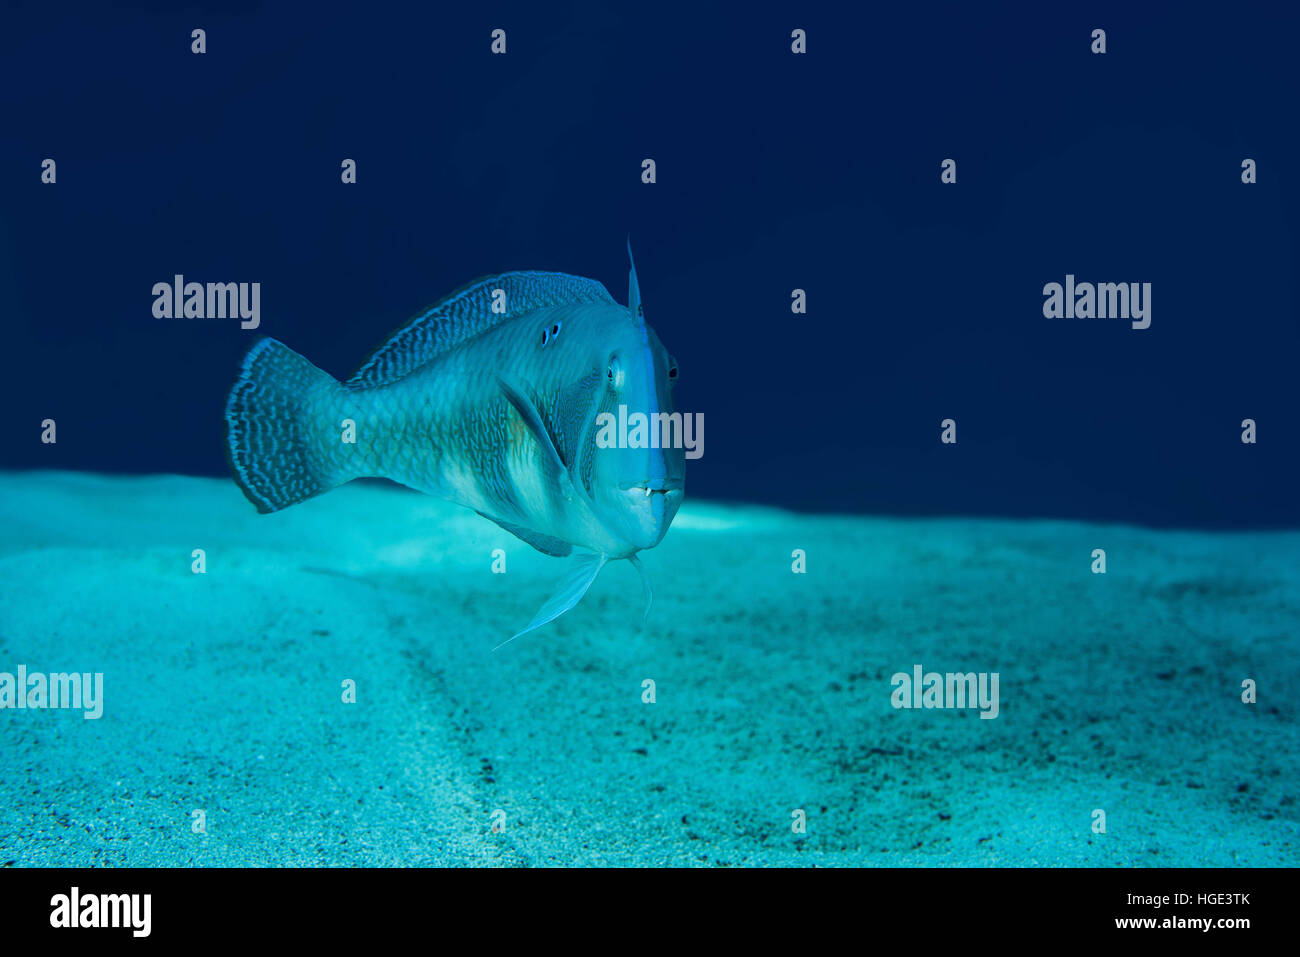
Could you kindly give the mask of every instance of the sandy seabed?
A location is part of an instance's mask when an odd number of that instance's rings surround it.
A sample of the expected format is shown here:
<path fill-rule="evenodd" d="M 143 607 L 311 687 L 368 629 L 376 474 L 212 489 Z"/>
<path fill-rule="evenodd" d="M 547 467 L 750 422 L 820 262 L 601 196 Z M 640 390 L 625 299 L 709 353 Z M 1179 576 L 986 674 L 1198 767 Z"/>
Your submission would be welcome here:
<path fill-rule="evenodd" d="M 259 516 L 229 480 L 42 472 L 0 474 L 0 671 L 103 672 L 104 714 L 94 721 L 73 710 L 0 709 L 0 865 L 618 865 L 1295 866 L 1298 848 L 1300 533 L 1194 533 L 1063 522 L 810 516 L 688 500 L 663 544 L 643 556 L 655 586 L 655 605 L 643 626 L 641 583 L 628 562 L 610 564 L 575 611 L 493 652 L 532 617 L 565 568 L 467 510 L 383 484 L 355 484 L 272 516 Z M 926 671 L 999 673 L 999 713 L 893 708 L 891 676 L 920 664 Z M 1107 550 L 1107 574 L 1091 573 L 1093 548 Z M 1241 702 L 1245 678 L 1258 682 L 1258 703 Z M 793 550 L 806 552 L 806 574 L 791 573 Z M 192 573 L 193 549 L 205 550 L 206 573 Z M 496 548 L 505 550 L 506 574 L 491 572 Z M 805 834 L 791 830 L 797 809 L 807 818 Z M 654 680 L 655 703 L 642 701 L 645 680 Z M 1105 833 L 1094 833 L 1095 810 L 1105 811 Z"/>

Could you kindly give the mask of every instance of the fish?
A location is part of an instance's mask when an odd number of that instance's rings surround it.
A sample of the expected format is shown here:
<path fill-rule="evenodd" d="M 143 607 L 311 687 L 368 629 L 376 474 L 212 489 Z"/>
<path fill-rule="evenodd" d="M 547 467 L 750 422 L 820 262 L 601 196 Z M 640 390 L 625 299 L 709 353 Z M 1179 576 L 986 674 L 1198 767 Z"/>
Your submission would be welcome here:
<path fill-rule="evenodd" d="M 570 560 L 565 575 L 531 621 L 502 645 L 547 624 L 578 604 L 608 561 L 627 559 L 640 573 L 647 620 L 654 594 L 639 553 L 661 543 L 685 495 L 685 451 L 679 442 L 644 449 L 601 438 L 601 428 L 618 416 L 640 411 L 651 423 L 672 418 L 679 365 L 646 322 L 629 239 L 628 304 L 621 306 L 597 280 L 557 272 L 513 271 L 474 280 L 413 317 L 380 345 L 350 378 L 341 382 L 274 338 L 261 338 L 245 355 L 225 406 L 226 444 L 234 480 L 261 514 L 295 505 L 358 478 L 383 478 L 473 510 L 542 553 Z"/>

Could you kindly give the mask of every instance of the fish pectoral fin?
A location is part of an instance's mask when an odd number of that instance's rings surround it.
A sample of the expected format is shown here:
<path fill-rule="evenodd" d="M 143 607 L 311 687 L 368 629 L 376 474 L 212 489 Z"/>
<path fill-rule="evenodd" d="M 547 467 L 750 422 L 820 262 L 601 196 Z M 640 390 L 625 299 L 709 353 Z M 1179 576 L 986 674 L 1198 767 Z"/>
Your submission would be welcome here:
<path fill-rule="evenodd" d="M 629 558 L 630 563 L 634 566 L 640 575 L 643 586 L 646 602 L 643 618 L 643 623 L 648 620 L 649 615 L 653 601 L 653 592 L 647 571 L 637 555 L 633 554 Z"/>
<path fill-rule="evenodd" d="M 504 394 L 511 405 L 518 413 L 542 448 L 545 455 L 563 482 L 568 480 L 567 467 L 560 454 L 535 405 L 518 386 L 506 378 L 499 376 L 498 382 Z"/>
<path fill-rule="evenodd" d="M 605 556 L 587 552 L 579 552 L 574 557 L 565 576 L 559 584 L 555 592 L 535 615 L 527 627 L 493 649 L 497 649 L 523 635 L 544 625 L 560 616 L 573 607 L 580 601 L 596 578 L 606 561 Z"/>
<path fill-rule="evenodd" d="M 556 557 L 566 557 L 572 553 L 574 547 L 569 543 L 520 526 L 509 523 L 480 511 L 477 514 L 497 524 L 505 530 L 533 547 L 542 553 Z"/>

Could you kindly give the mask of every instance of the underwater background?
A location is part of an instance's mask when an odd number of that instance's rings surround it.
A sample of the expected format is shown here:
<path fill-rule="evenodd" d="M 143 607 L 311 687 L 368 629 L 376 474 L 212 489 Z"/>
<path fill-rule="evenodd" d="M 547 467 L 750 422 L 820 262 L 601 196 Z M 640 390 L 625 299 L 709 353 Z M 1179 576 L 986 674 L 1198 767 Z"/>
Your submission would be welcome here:
<path fill-rule="evenodd" d="M 905 865 L 1294 866 L 1297 846 L 1300 547 L 1296 162 L 1294 13 L 1259 5 L 1144 4 L 846 9 L 831 4 L 366 6 L 339 12 L 259 3 L 195 6 L 15 4 L 0 11 L 0 283 L 6 359 L 0 420 L 0 670 L 103 672 L 104 712 L 0 709 L 0 865 Z M 408 317 L 475 277 L 510 269 L 558 270 L 599 280 L 625 302 L 630 236 L 647 319 L 681 364 L 676 405 L 706 419 L 704 457 L 687 462 L 687 499 L 662 545 L 642 554 L 656 588 L 648 622 L 634 570 L 615 562 L 567 616 L 494 652 L 548 594 L 562 566 L 467 510 L 381 482 L 356 483 L 274 515 L 258 515 L 229 476 L 221 411 L 244 352 L 269 334 L 343 378 Z M 261 320 L 155 318 L 152 287 L 179 274 L 198 282 L 260 282 Z M 1150 322 L 1045 318 L 1043 288 L 1077 281 L 1151 283 Z M 895 708 L 892 676 L 924 670 L 1000 675 L 999 710 Z"/>

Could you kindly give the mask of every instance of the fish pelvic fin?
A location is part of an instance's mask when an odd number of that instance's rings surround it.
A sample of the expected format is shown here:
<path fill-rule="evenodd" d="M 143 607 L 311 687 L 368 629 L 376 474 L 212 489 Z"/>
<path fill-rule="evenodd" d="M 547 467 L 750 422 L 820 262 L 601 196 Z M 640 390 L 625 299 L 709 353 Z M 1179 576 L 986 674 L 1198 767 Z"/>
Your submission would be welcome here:
<path fill-rule="evenodd" d="M 627 558 L 640 575 L 646 602 L 643 617 L 643 624 L 648 620 L 653 601 L 653 591 L 649 577 L 644 565 L 635 553 Z"/>
<path fill-rule="evenodd" d="M 478 511 L 477 514 L 493 522 L 508 532 L 517 537 L 542 553 L 556 557 L 568 557 L 573 551 L 573 546 L 569 543 L 502 520 Z"/>
<path fill-rule="evenodd" d="M 241 372 L 228 397 L 225 409 L 227 448 L 234 476 L 241 490 L 262 513 L 273 512 L 329 490 L 356 476 L 342 473 L 315 431 L 314 416 L 340 387 L 333 377 L 275 339 L 265 337 L 251 348 L 242 363 Z"/>
<path fill-rule="evenodd" d="M 587 552 L 577 552 L 571 562 L 568 571 L 557 587 L 554 593 L 539 610 L 525 628 L 495 647 L 494 651 L 557 618 L 576 605 L 584 596 L 606 562 L 604 555 Z"/>

